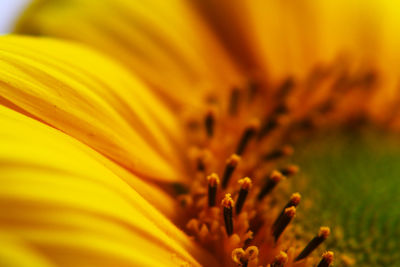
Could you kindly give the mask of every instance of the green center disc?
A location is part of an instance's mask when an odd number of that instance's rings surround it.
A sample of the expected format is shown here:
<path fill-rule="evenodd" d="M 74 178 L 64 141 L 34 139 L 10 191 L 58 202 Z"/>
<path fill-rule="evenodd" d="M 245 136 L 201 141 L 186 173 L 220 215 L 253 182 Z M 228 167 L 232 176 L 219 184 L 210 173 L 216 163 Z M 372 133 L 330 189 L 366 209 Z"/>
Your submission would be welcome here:
<path fill-rule="evenodd" d="M 346 266 L 343 258 L 348 256 L 355 260 L 355 266 L 400 266 L 400 136 L 390 135 L 375 131 L 365 130 L 354 133 L 326 133 L 311 137 L 296 146 L 294 161 L 301 166 L 301 174 L 293 180 L 293 188 L 304 196 L 299 208 L 300 212 L 296 221 L 301 225 L 303 231 L 315 233 L 320 225 L 326 225 L 331 227 L 332 233 L 326 244 L 328 249 L 332 249 L 337 256 L 335 266 Z"/>

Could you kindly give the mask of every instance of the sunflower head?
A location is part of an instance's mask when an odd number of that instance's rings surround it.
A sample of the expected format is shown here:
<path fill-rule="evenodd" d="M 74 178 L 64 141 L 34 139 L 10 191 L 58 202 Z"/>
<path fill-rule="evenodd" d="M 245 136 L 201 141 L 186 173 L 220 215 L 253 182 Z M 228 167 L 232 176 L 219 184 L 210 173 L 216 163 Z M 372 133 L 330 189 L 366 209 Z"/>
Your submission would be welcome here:
<path fill-rule="evenodd" d="M 399 128 L 398 110 L 399 100 L 398 84 L 399 40 L 396 34 L 399 23 L 398 5 L 389 0 L 375 1 L 277 1 L 149 0 L 142 3 L 124 0 L 37 0 L 30 5 L 17 24 L 15 32 L 63 39 L 58 41 L 40 38 L 11 36 L 3 37 L 0 43 L 0 103 L 4 108 L 4 117 L 12 117 L 39 128 L 37 136 L 57 136 L 48 141 L 42 140 L 43 146 L 51 146 L 64 138 L 79 151 L 63 146 L 66 153 L 61 162 L 72 163 L 75 156 L 94 169 L 93 173 L 76 162 L 78 177 L 97 182 L 82 193 L 79 185 L 63 179 L 67 170 L 62 168 L 61 181 L 78 192 L 75 200 L 67 194 L 52 195 L 51 191 L 59 185 L 37 175 L 27 182 L 33 187 L 44 184 L 48 190 L 38 190 L 32 195 L 19 188 L 6 173 L 4 192 L 6 201 L 34 200 L 49 209 L 52 200 L 61 203 L 61 209 L 82 216 L 81 209 L 71 209 L 82 201 L 85 215 L 94 217 L 96 235 L 111 237 L 115 246 L 89 244 L 74 252 L 70 246 L 68 252 L 85 264 L 90 251 L 107 252 L 103 258 L 107 264 L 115 257 L 120 265 L 173 265 L 302 267 L 309 266 L 329 267 L 335 261 L 342 265 L 392 265 L 400 261 L 394 252 L 400 247 L 396 240 L 398 215 L 396 211 L 398 146 L 395 133 Z M 50 238 L 53 243 L 43 249 L 44 240 L 32 234 L 11 230 L 57 263 L 63 263 L 67 259 L 51 249 L 66 243 L 67 238 Z M 90 230 L 83 219 L 61 219 L 55 211 L 56 223 L 79 229 L 83 237 L 87 237 Z M 136 258 L 126 253 L 131 248 L 146 252 L 147 258 Z M 8 220 L 30 225 L 32 218 L 11 216 Z M 106 203 L 114 203 L 98 209 L 91 201 L 104 199 Z M 39 216 L 40 223 L 51 224 L 53 217 Z M 157 253 L 152 262 L 152 242 Z M 22 157 L 30 153 L 20 148 Z M 94 178 L 104 171 L 105 178 Z M 101 182 L 107 189 L 95 187 Z"/>

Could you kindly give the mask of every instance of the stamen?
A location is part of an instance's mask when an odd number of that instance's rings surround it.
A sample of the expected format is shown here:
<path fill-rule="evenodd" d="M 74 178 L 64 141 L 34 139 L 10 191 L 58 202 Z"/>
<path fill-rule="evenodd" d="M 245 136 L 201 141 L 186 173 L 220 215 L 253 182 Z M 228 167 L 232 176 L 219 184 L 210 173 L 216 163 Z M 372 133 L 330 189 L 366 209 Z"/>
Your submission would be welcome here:
<path fill-rule="evenodd" d="M 205 170 L 205 165 L 204 161 L 202 157 L 199 157 L 197 160 L 197 170 L 200 172 L 204 172 Z"/>
<path fill-rule="evenodd" d="M 282 267 L 288 262 L 288 258 L 287 254 L 283 251 L 280 251 L 279 255 L 276 256 L 273 263 L 272 262 L 271 267 Z"/>
<path fill-rule="evenodd" d="M 296 208 L 294 207 L 290 207 L 286 209 L 285 208 L 284 215 L 280 220 L 281 221 L 277 221 L 273 224 L 277 226 L 272 228 L 273 232 L 273 235 L 275 239 L 275 243 L 277 241 L 282 233 L 294 217 L 296 213 Z"/>
<path fill-rule="evenodd" d="M 226 232 L 228 236 L 231 236 L 233 233 L 233 219 L 232 208 L 234 203 L 231 197 L 231 194 L 226 194 L 221 204 L 223 207 L 223 214 L 225 225 Z"/>
<path fill-rule="evenodd" d="M 287 145 L 279 149 L 274 150 L 269 153 L 262 156 L 262 158 L 266 161 L 268 161 L 278 159 L 282 157 L 289 156 L 291 156 L 292 155 L 294 151 L 292 147 Z"/>
<path fill-rule="evenodd" d="M 211 138 L 214 134 L 215 121 L 216 117 L 215 110 L 213 109 L 211 109 L 207 111 L 204 122 L 205 124 L 206 132 L 208 137 Z"/>
<path fill-rule="evenodd" d="M 225 189 L 227 186 L 232 175 L 240 160 L 240 158 L 238 155 L 234 154 L 233 155 L 232 154 L 228 160 L 227 159 L 226 165 L 223 176 L 222 185 L 223 188 Z"/>
<path fill-rule="evenodd" d="M 276 185 L 284 178 L 280 172 L 275 170 L 276 171 L 272 171 L 272 172 L 267 179 L 268 179 L 266 183 L 259 193 L 257 197 L 258 201 L 260 201 L 275 188 Z"/>
<path fill-rule="evenodd" d="M 301 260 L 305 258 L 320 245 L 323 241 L 327 239 L 327 238 L 330 234 L 330 228 L 328 227 L 321 227 L 319 232 L 307 245 L 302 251 L 296 258 L 295 261 L 297 261 Z"/>
<path fill-rule="evenodd" d="M 259 120 L 255 119 L 253 119 L 248 125 L 244 131 L 238 145 L 236 152 L 237 155 L 242 155 L 245 150 L 246 147 L 251 139 L 256 136 L 256 134 L 259 129 L 260 125 Z"/>
<path fill-rule="evenodd" d="M 244 244 L 243 247 L 245 248 L 249 247 L 249 246 L 251 242 L 254 238 L 254 232 L 250 230 L 248 230 L 245 235 L 244 239 L 242 240 L 244 240 Z"/>
<path fill-rule="evenodd" d="M 277 91 L 278 93 L 277 97 L 278 99 L 282 99 L 286 97 L 294 87 L 295 86 L 295 82 L 293 78 L 294 77 L 287 77 L 282 83 L 279 87 Z"/>
<path fill-rule="evenodd" d="M 232 251 L 232 260 L 239 266 L 244 266 L 244 264 L 245 260 L 246 262 L 246 267 L 247 265 L 247 261 L 246 261 L 245 257 L 245 251 L 241 248 L 237 248 Z"/>
<path fill-rule="evenodd" d="M 237 248 L 232 251 L 232 260 L 240 266 L 243 267 L 247 267 L 249 262 L 257 258 L 259 253 L 259 251 L 257 247 L 255 246 L 251 246 L 244 250 L 242 249 L 244 248 Z"/>
<path fill-rule="evenodd" d="M 219 183 L 219 178 L 217 174 L 213 173 L 207 177 L 208 187 L 208 206 L 210 207 L 214 207 L 216 203 L 217 187 Z"/>
<path fill-rule="evenodd" d="M 295 165 L 290 165 L 280 170 L 281 174 L 287 177 L 293 176 L 294 175 L 298 173 L 299 171 L 299 167 Z"/>
<path fill-rule="evenodd" d="M 258 139 L 261 139 L 273 130 L 278 126 L 278 122 L 277 117 L 274 116 L 274 117 L 264 121 L 261 126 L 259 133 Z"/>
<path fill-rule="evenodd" d="M 260 130 L 258 135 L 258 139 L 260 140 L 266 136 L 278 127 L 283 125 L 288 122 L 288 116 L 284 114 L 288 111 L 283 112 L 283 111 L 281 107 L 279 107 L 279 110 L 275 111 L 271 116 L 271 117 L 263 121 L 262 126 L 261 124 Z"/>
<path fill-rule="evenodd" d="M 241 184 L 241 189 L 240 189 L 238 198 L 236 202 L 235 208 L 236 214 L 240 214 L 249 191 L 252 185 L 252 182 L 250 178 L 247 177 L 240 180 L 239 181 L 240 186 Z"/>
<path fill-rule="evenodd" d="M 301 198 L 301 195 L 298 193 L 293 193 L 289 201 L 282 210 L 280 214 L 276 220 L 275 223 L 281 221 L 285 211 L 287 208 L 293 207 L 297 207 L 300 202 Z M 276 226 L 274 223 L 273 227 L 277 227 Z"/>
<path fill-rule="evenodd" d="M 240 90 L 237 88 L 233 88 L 231 92 L 229 104 L 229 113 L 232 117 L 233 116 L 237 115 L 238 111 L 239 102 L 240 94 Z"/>
<path fill-rule="evenodd" d="M 258 83 L 254 81 L 249 81 L 248 86 L 248 103 L 251 103 L 257 94 L 259 90 L 259 86 L 260 87 Z"/>
<path fill-rule="evenodd" d="M 197 152 L 196 161 L 196 165 L 197 171 L 201 172 L 205 172 L 206 170 L 207 163 L 209 162 L 211 157 L 212 157 L 210 151 L 206 149 L 205 149 Z"/>
<path fill-rule="evenodd" d="M 334 253 L 330 251 L 326 251 L 328 252 L 323 253 L 322 258 L 317 267 L 328 267 L 332 264 L 334 257 Z"/>

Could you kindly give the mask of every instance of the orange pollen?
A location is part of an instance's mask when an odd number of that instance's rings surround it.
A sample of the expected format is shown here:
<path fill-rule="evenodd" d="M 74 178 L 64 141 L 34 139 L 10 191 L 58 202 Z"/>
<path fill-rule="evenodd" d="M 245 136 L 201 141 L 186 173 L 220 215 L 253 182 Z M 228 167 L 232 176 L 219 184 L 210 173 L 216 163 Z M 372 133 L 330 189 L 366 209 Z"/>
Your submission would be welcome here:
<path fill-rule="evenodd" d="M 280 172 L 276 170 L 274 170 L 270 175 L 270 179 L 277 183 L 280 182 L 283 178 L 284 180 L 284 178 L 281 172 Z"/>
<path fill-rule="evenodd" d="M 239 180 L 238 182 L 241 186 L 241 189 L 245 190 L 249 190 L 251 188 L 252 184 L 252 182 L 250 178 L 246 177 L 244 178 Z"/>
<path fill-rule="evenodd" d="M 228 208 L 232 208 L 234 204 L 234 202 L 232 198 L 231 199 L 231 194 L 227 193 L 229 194 L 225 194 L 225 196 L 222 201 L 221 204 L 223 207 Z"/>
<path fill-rule="evenodd" d="M 283 267 L 288 261 L 288 256 L 284 251 L 280 251 L 278 255 L 275 257 L 274 261 L 271 265 L 271 267 Z"/>
<path fill-rule="evenodd" d="M 209 186 L 214 187 L 218 185 L 220 181 L 219 182 L 219 178 L 217 174 L 213 173 L 211 175 L 207 176 L 207 181 Z"/>
<path fill-rule="evenodd" d="M 320 230 L 317 236 L 314 237 L 301 252 L 296 258 L 295 260 L 298 261 L 303 259 L 310 255 L 322 242 L 326 240 L 326 238 L 330 235 L 330 231 L 329 227 L 320 227 Z"/>
<path fill-rule="evenodd" d="M 224 172 L 222 182 L 222 187 L 225 188 L 226 188 L 229 183 L 230 179 L 231 179 L 232 175 L 240 161 L 240 157 L 238 155 L 234 154 L 230 156 L 226 162 L 226 166 Z"/>
<path fill-rule="evenodd" d="M 240 156 L 236 155 L 237 154 L 232 154 L 226 162 L 226 164 L 230 166 L 235 167 L 239 164 L 240 160 Z"/>
<path fill-rule="evenodd" d="M 298 173 L 299 171 L 299 167 L 295 165 L 291 165 L 287 167 L 280 170 L 280 171 L 282 174 L 283 175 L 289 177 L 294 175 Z"/>
<path fill-rule="evenodd" d="M 285 212 L 285 216 L 287 216 L 289 218 L 293 218 L 296 214 L 296 208 L 294 207 L 288 207 L 290 208 L 286 208 L 284 214 Z"/>
<path fill-rule="evenodd" d="M 294 151 L 293 147 L 288 145 L 286 145 L 282 148 L 282 152 L 285 156 L 289 156 L 293 155 Z"/>
<path fill-rule="evenodd" d="M 297 206 L 300 202 L 301 198 L 301 195 L 299 193 L 296 193 L 292 194 L 292 195 L 290 199 L 290 203 L 294 204 L 293 205 L 293 206 Z"/>
<path fill-rule="evenodd" d="M 334 257 L 334 253 L 330 251 L 326 251 L 328 252 L 323 253 L 322 258 L 317 267 L 329 267 L 333 262 Z"/>
<path fill-rule="evenodd" d="M 318 236 L 323 237 L 325 239 L 329 237 L 330 233 L 330 228 L 328 227 L 323 226 L 325 227 L 320 227 L 320 230 Z"/>

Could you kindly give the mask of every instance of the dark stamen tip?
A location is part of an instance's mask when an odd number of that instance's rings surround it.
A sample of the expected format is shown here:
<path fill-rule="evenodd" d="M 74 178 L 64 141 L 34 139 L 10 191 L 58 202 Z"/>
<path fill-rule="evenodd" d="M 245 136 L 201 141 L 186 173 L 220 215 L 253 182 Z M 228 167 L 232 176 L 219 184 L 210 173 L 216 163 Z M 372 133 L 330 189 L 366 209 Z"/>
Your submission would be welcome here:
<path fill-rule="evenodd" d="M 240 214 L 241 211 L 243 207 L 249 191 L 252 185 L 252 182 L 250 178 L 247 177 L 240 180 L 239 181 L 240 186 L 241 184 L 241 189 L 240 189 L 238 198 L 236 202 L 235 207 L 236 214 Z"/>
<path fill-rule="evenodd" d="M 210 207 L 214 207 L 216 203 L 217 187 L 219 183 L 219 179 L 217 175 L 218 174 L 213 173 L 207 177 L 208 187 L 208 206 Z"/>
<path fill-rule="evenodd" d="M 237 115 L 239 107 L 240 91 L 240 89 L 235 87 L 235 88 L 232 89 L 229 102 L 229 113 L 232 117 L 233 116 Z"/>
<path fill-rule="evenodd" d="M 223 207 L 223 214 L 226 232 L 228 236 L 231 236 L 233 233 L 233 219 L 232 208 L 234 203 L 231 197 L 231 194 L 226 194 L 224 198 L 221 203 L 221 204 Z"/>
<path fill-rule="evenodd" d="M 293 193 L 291 197 L 287 204 L 285 206 L 282 210 L 281 212 L 275 221 L 273 225 L 273 227 L 276 227 L 275 223 L 276 223 L 283 219 L 282 218 L 286 209 L 292 207 L 297 207 L 300 202 L 301 198 L 301 195 L 298 193 Z"/>
<path fill-rule="evenodd" d="M 283 267 L 288 261 L 288 256 L 284 251 L 280 251 L 279 255 L 277 255 L 271 265 L 271 267 Z"/>
<path fill-rule="evenodd" d="M 318 267 L 328 267 L 332 264 L 334 257 L 334 253 L 330 251 L 326 251 L 328 252 L 323 253 L 322 258 L 321 260 L 317 266 Z"/>
<path fill-rule="evenodd" d="M 206 114 L 204 121 L 207 135 L 210 138 L 214 135 L 215 127 L 216 113 L 214 109 L 209 109 Z"/>
<path fill-rule="evenodd" d="M 271 174 L 267 177 L 267 181 L 259 193 L 257 197 L 257 200 L 260 201 L 273 190 L 278 183 L 283 179 L 284 179 L 283 175 L 278 171 L 275 170 L 271 172 Z"/>
<path fill-rule="evenodd" d="M 233 173 L 240 161 L 240 157 L 238 155 L 234 154 L 232 155 L 231 155 L 227 161 L 222 180 L 222 187 L 225 188 L 226 188 L 229 183 L 230 178 L 231 178 Z"/>
<path fill-rule="evenodd" d="M 209 150 L 205 149 L 203 150 L 194 149 L 194 151 L 193 151 L 196 164 L 196 167 L 197 171 L 201 172 L 205 172 L 206 170 L 207 163 L 209 162 L 212 157 L 212 156 Z"/>
<path fill-rule="evenodd" d="M 295 261 L 298 261 L 303 259 L 310 255 L 323 241 L 327 239 L 327 238 L 330 234 L 330 228 L 328 227 L 321 227 L 319 232 L 307 245 L 296 258 Z"/>
<path fill-rule="evenodd" d="M 274 150 L 262 156 L 263 160 L 267 161 L 276 160 L 284 157 L 293 155 L 294 150 L 293 149 L 291 146 L 286 145 L 279 149 Z"/>
<path fill-rule="evenodd" d="M 296 165 L 290 165 L 286 167 L 281 169 L 280 171 L 284 176 L 289 177 L 294 175 L 298 173 L 299 171 L 299 167 Z"/>
<path fill-rule="evenodd" d="M 290 120 L 290 118 L 287 114 L 280 111 L 280 112 L 273 114 L 272 114 L 270 118 L 264 120 L 260 128 L 258 135 L 258 140 L 260 140 L 279 127 L 285 125 L 287 125 Z"/>
<path fill-rule="evenodd" d="M 237 147 L 236 154 L 238 155 L 242 155 L 251 139 L 256 136 L 257 131 L 258 132 L 260 125 L 260 123 L 258 119 L 253 119 L 248 125 L 245 129 L 239 142 Z"/>
<path fill-rule="evenodd" d="M 287 97 L 290 92 L 295 86 L 295 81 L 293 77 L 289 76 L 282 82 L 277 91 L 278 93 L 278 99 L 282 99 L 286 97 Z"/>
<path fill-rule="evenodd" d="M 284 215 L 279 221 L 277 221 L 273 224 L 276 226 L 272 228 L 273 232 L 273 237 L 274 235 L 275 242 L 277 242 L 280 236 L 291 221 L 295 216 L 296 212 L 296 208 L 295 207 L 291 207 L 286 209 L 285 208 Z"/>

